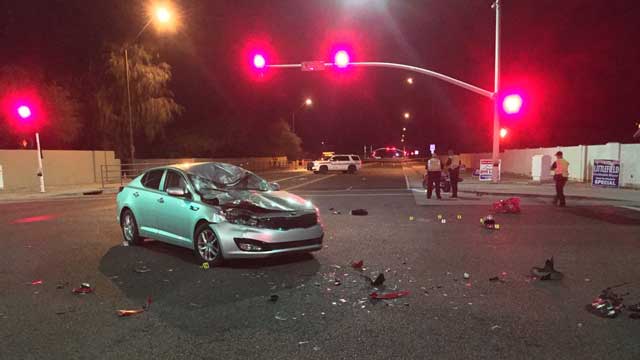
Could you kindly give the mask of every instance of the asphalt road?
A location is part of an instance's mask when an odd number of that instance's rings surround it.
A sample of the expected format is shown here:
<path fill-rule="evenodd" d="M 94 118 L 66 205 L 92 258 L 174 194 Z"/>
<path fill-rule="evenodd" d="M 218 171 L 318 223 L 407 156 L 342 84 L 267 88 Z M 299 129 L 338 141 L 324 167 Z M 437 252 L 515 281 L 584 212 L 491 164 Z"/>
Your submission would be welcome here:
<path fill-rule="evenodd" d="M 502 230 L 491 231 L 480 228 L 479 219 L 487 214 L 494 197 L 479 197 L 455 204 L 416 206 L 415 191 L 407 190 L 402 168 L 369 168 L 356 175 L 339 174 L 271 173 L 267 177 L 284 188 L 311 199 L 320 209 L 326 232 L 324 249 L 314 254 L 259 261 L 236 261 L 219 268 L 201 269 L 188 250 L 150 241 L 139 247 L 124 247 L 115 215 L 114 197 L 110 195 L 0 205 L 0 359 L 169 359 L 173 358 L 348 359 L 640 359 L 640 320 L 629 319 L 627 312 L 615 319 L 600 319 L 584 309 L 605 287 L 629 281 L 633 283 L 621 288 L 628 304 L 640 302 L 640 212 L 616 206 L 616 202 L 575 202 L 565 209 L 552 208 L 546 199 L 524 198 L 520 215 L 497 215 Z M 410 295 L 396 300 L 370 301 L 367 296 L 374 291 L 361 275 L 375 276 L 382 271 L 387 279 L 383 291 L 406 290 Z M 556 267 L 566 274 L 562 281 L 539 281 L 528 277 L 531 266 L 542 266 L 546 257 L 555 256 Z M 117 317 L 116 310 L 140 308 L 151 297 L 152 303 L 148 311 L 128 318 Z M 95 293 L 77 296 L 70 291 L 85 281 L 95 287 Z M 349 209 L 367 208 L 369 216 L 350 216 Z M 349 267 L 353 260 L 364 260 L 362 272 Z M 277 302 L 269 302 L 271 295 L 278 295 Z M 503 281 L 488 281 L 496 275 Z M 464 271 L 472 276 L 464 281 Z M 150 271 L 137 273 L 144 266 Z"/>

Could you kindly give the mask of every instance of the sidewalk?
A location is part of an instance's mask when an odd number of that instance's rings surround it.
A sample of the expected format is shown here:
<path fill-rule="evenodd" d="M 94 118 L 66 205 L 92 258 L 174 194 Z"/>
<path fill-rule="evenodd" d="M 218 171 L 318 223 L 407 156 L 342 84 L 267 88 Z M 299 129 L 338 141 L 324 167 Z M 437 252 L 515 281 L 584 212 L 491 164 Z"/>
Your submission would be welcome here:
<path fill-rule="evenodd" d="M 505 175 L 499 183 L 481 182 L 467 173 L 462 175 L 463 182 L 459 183 L 459 193 L 487 194 L 491 195 L 544 197 L 553 198 L 555 195 L 555 183 L 544 183 L 540 184 L 534 183 L 529 178 Z M 592 187 L 590 183 L 568 182 L 565 188 L 565 196 L 569 199 L 585 199 L 614 200 L 640 203 L 640 190 L 630 189 L 616 189 Z M 412 189 L 422 189 L 422 178 L 425 169 L 421 166 L 406 166 L 405 173 Z"/>
<path fill-rule="evenodd" d="M 45 188 L 46 192 L 41 194 L 38 189 L 31 189 L 29 188 L 13 190 L 0 190 L 0 202 L 7 202 L 27 200 L 33 200 L 57 198 L 81 196 L 99 195 L 104 194 L 114 194 L 118 192 L 119 184 L 106 184 L 104 190 L 99 182 L 94 184 L 71 185 L 65 186 L 48 186 Z"/>

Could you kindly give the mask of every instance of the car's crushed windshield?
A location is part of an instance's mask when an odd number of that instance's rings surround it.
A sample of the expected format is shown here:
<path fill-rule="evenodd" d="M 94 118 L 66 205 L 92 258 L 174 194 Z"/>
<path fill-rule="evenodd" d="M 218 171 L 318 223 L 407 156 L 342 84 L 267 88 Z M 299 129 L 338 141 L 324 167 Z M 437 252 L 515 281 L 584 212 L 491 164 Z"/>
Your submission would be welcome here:
<path fill-rule="evenodd" d="M 249 171 L 234 165 L 223 163 L 207 163 L 192 166 L 186 171 L 197 191 L 201 193 L 213 191 L 253 190 L 262 191 L 266 191 L 270 189 L 268 182 L 260 177 Z"/>

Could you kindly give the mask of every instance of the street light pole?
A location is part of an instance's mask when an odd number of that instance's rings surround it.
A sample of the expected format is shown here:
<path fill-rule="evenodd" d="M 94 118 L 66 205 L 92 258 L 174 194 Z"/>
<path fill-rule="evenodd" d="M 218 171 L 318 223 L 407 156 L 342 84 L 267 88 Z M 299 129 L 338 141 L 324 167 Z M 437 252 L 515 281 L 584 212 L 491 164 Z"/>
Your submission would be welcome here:
<path fill-rule="evenodd" d="M 500 75 L 500 0 L 495 0 L 495 2 L 492 6 L 496 12 L 495 45 L 495 59 L 493 105 L 493 136 L 492 159 L 493 164 L 492 179 L 493 182 L 499 182 L 499 174 L 498 172 L 499 168 L 500 146 L 500 117 L 498 99 L 499 101 Z"/>
<path fill-rule="evenodd" d="M 45 192 L 45 187 L 43 169 L 40 140 L 38 131 L 35 135 L 36 139 L 37 146 L 38 168 L 38 172 L 37 174 L 39 178 L 40 186 L 40 192 L 43 193 Z"/>
<path fill-rule="evenodd" d="M 135 148 L 133 138 L 133 128 L 132 111 L 130 89 L 130 79 L 129 81 L 130 76 L 129 72 L 128 55 L 128 49 L 125 47 L 124 51 L 125 67 L 126 88 L 127 94 L 127 98 L 129 130 L 130 153 L 131 157 L 131 164 L 135 163 Z"/>

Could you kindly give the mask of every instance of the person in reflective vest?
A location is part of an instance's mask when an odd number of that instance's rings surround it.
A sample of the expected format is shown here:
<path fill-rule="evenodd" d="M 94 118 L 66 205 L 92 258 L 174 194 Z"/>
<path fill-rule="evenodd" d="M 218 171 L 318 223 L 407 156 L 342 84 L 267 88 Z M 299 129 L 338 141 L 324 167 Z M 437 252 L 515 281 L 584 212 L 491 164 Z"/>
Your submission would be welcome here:
<path fill-rule="evenodd" d="M 430 199 L 431 198 L 434 187 L 435 186 L 436 195 L 438 199 L 441 199 L 441 195 L 440 188 L 442 165 L 440 160 L 437 156 L 435 152 L 430 156 L 426 166 L 427 174 L 427 198 Z"/>
<path fill-rule="evenodd" d="M 446 167 L 448 171 L 451 188 L 452 193 L 451 198 L 457 198 L 458 187 L 460 168 L 461 162 L 458 156 L 454 154 L 452 150 L 449 150 L 448 154 L 449 156 L 446 163 Z"/>
<path fill-rule="evenodd" d="M 551 166 L 552 173 L 553 171 L 556 190 L 556 195 L 554 199 L 554 205 L 561 207 L 566 207 L 564 192 L 564 187 L 567 183 L 569 174 L 568 170 L 569 166 L 569 162 L 563 158 L 563 154 L 562 151 L 558 151 L 555 155 L 557 159 Z"/>

